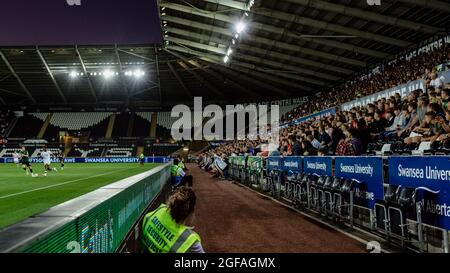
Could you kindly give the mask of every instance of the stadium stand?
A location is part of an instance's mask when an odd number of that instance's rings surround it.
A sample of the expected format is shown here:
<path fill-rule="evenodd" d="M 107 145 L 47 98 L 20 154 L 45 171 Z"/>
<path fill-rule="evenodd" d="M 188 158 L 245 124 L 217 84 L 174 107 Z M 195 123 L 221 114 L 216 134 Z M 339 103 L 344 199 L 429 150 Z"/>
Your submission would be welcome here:
<path fill-rule="evenodd" d="M 107 157 L 131 157 L 136 156 L 136 143 L 134 142 L 120 142 L 116 143 L 111 143 L 105 144 L 105 150 L 104 155 Z"/>
<path fill-rule="evenodd" d="M 158 125 L 166 129 L 170 130 L 172 126 L 172 124 L 179 118 L 172 118 L 171 116 L 171 112 L 160 112 L 159 114 L 158 112 L 157 123 Z"/>
<path fill-rule="evenodd" d="M 129 124 L 131 115 L 133 115 L 133 113 L 125 112 L 121 112 L 120 114 L 116 114 L 116 116 L 113 130 L 112 135 L 112 137 L 117 137 L 126 136 L 128 125 Z"/>
<path fill-rule="evenodd" d="M 135 117 L 133 129 L 132 136 L 137 137 L 146 137 L 150 135 L 150 131 L 153 113 L 151 112 L 137 112 Z"/>
<path fill-rule="evenodd" d="M 5 137 L 6 135 L 7 130 L 15 117 L 14 113 L 10 110 L 8 109 L 6 110 L 0 110 L 0 137 Z"/>
<path fill-rule="evenodd" d="M 439 50 L 408 60 L 399 61 L 371 76 L 370 81 L 363 77 L 347 83 L 341 89 L 335 88 L 321 96 L 301 105 L 284 115 L 283 120 L 287 126 L 281 130 L 281 142 L 278 152 L 283 156 L 316 155 L 344 155 L 387 154 L 403 154 L 446 153 L 448 145 L 450 112 L 448 107 L 450 87 L 441 80 L 436 81 L 438 69 L 447 69 L 450 63 L 450 47 L 446 45 Z M 301 117 L 334 107 L 353 99 L 368 95 L 417 79 L 423 79 L 425 83 L 425 90 L 415 90 L 402 99 L 399 93 L 387 98 L 382 98 L 365 106 L 352 108 L 348 111 L 342 111 L 338 110 L 336 114 L 310 120 L 297 124 L 292 122 Z M 249 153 L 256 155 L 257 151 L 261 152 L 261 141 L 247 141 L 229 143 L 217 150 L 219 154 L 223 153 L 227 155 Z M 425 132 L 423 137 L 418 136 L 421 132 Z M 373 81 L 371 85 L 366 84 Z M 421 140 L 425 142 L 420 145 Z"/>
<path fill-rule="evenodd" d="M 113 113 L 107 112 L 90 112 L 86 113 L 80 112 L 57 112 L 52 114 L 53 115 L 50 121 L 50 125 L 51 124 L 62 129 L 67 129 L 73 131 L 79 131 L 86 128 L 93 127 L 97 125 L 109 117 Z"/>
<path fill-rule="evenodd" d="M 103 155 L 104 147 L 93 144 L 74 144 L 73 148 L 71 149 L 67 155 L 69 157 L 99 157 Z"/>
<path fill-rule="evenodd" d="M 178 144 L 174 144 L 158 143 L 146 143 L 145 146 L 144 150 L 144 154 L 151 156 L 158 156 L 169 155 L 179 150 L 182 147 Z"/>
<path fill-rule="evenodd" d="M 18 118 L 17 122 L 14 127 L 9 136 L 9 137 L 14 138 L 33 138 L 37 136 L 43 124 L 43 120 L 31 114 L 26 114 L 23 116 Z"/>

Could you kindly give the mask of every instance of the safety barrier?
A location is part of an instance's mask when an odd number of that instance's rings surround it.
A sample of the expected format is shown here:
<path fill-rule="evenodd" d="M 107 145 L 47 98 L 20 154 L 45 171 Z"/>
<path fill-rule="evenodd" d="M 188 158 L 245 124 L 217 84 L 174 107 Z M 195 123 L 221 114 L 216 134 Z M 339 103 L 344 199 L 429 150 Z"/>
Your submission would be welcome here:
<path fill-rule="evenodd" d="M 133 227 L 152 204 L 155 199 L 166 189 L 170 178 L 170 163 L 155 167 L 147 172 L 116 182 L 52 208 L 45 212 L 6 228 L 0 231 L 0 252 L 62 253 L 105 253 L 118 251 L 119 247 L 124 244 L 128 234 L 133 231 Z M 138 239 L 137 235 L 132 237 Z"/>
<path fill-rule="evenodd" d="M 317 214 L 332 221 L 344 223 L 350 226 L 355 226 L 384 237 L 389 241 L 396 241 L 402 246 L 425 252 L 449 252 L 450 208 L 450 156 L 406 157 L 399 156 L 385 157 L 370 156 L 366 157 L 244 157 L 230 157 L 230 171 L 231 177 L 243 184 L 261 191 L 271 196 L 290 203 L 294 206 Z"/>

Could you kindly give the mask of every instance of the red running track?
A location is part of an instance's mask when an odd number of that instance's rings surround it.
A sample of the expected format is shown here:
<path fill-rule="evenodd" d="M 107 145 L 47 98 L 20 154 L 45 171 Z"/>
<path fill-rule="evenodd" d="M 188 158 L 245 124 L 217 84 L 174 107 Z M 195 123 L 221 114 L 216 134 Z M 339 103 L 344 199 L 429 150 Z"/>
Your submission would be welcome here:
<path fill-rule="evenodd" d="M 195 229 L 201 237 L 203 246 L 206 252 L 215 253 L 329 253 L 356 253 L 367 252 L 363 244 L 337 231 L 312 220 L 284 206 L 256 193 L 227 181 L 219 181 L 193 164 L 188 164 L 189 171 L 194 177 L 194 189 L 197 195 L 196 218 L 196 225 Z"/>

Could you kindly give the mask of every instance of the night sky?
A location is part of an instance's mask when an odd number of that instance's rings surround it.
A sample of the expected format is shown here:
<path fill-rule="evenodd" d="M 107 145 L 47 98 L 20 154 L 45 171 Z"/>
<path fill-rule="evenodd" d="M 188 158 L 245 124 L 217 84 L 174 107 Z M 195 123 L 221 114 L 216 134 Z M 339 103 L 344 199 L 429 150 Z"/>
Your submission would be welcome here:
<path fill-rule="evenodd" d="M 153 44 L 162 43 L 162 34 L 158 14 L 156 0 L 81 0 L 81 6 L 69 6 L 67 2 L 77 1 L 71 0 L 0 0 L 0 46 L 41 45 L 72 45 L 77 44 L 81 45 L 102 44 Z"/>

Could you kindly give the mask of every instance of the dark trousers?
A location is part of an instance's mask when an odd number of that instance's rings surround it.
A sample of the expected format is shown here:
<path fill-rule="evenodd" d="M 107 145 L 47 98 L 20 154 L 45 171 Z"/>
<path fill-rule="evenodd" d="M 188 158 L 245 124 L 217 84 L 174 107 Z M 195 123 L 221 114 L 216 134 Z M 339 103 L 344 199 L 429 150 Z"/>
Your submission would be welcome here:
<path fill-rule="evenodd" d="M 181 179 L 180 186 L 188 185 L 186 186 L 192 187 L 193 185 L 193 176 L 191 175 L 186 175 Z"/>

